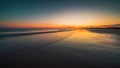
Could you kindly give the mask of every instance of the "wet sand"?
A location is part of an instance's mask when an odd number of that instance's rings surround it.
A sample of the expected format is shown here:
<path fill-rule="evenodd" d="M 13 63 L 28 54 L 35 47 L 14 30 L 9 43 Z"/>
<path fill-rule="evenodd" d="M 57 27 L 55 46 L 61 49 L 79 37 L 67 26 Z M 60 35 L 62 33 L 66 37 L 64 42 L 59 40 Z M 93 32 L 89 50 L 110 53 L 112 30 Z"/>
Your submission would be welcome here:
<path fill-rule="evenodd" d="M 100 33 L 93 31 L 92 32 L 87 30 L 74 30 L 76 31 L 62 32 L 46 34 L 41 34 L 25 36 L 21 37 L 9 38 L 1 40 L 0 41 L 0 45 L 1 49 L 0 54 L 1 55 L 0 62 L 4 67 L 23 68 L 119 68 L 120 66 L 120 35 L 119 35 L 115 33 Z"/>

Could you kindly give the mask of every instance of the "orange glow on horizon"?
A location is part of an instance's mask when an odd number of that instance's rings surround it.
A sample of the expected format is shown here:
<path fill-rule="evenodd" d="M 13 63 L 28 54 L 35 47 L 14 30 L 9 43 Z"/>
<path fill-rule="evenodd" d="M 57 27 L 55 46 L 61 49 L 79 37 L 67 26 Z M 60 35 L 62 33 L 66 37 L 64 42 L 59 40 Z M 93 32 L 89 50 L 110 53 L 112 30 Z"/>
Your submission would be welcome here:
<path fill-rule="evenodd" d="M 46 24 L 32 23 L 26 23 L 22 24 L 16 23 L 7 24 L 3 23 L 4 24 L 0 24 L 1 27 L 16 28 L 109 28 L 111 26 L 109 25 L 100 24 L 88 25 L 76 25 L 78 26 L 75 25 L 71 25 L 73 26 L 69 25 L 65 25 L 55 24 Z"/>
<path fill-rule="evenodd" d="M 0 23 L 0 27 L 4 27 L 17 28 L 84 28 L 99 27 L 103 28 L 107 27 L 102 25 L 109 25 L 120 24 L 120 22 L 119 17 L 113 15 L 107 12 L 98 11 L 94 11 L 88 10 L 89 11 L 83 10 L 84 11 L 80 10 L 69 10 L 67 11 L 66 11 L 55 13 L 49 16 L 49 15 L 45 17 L 35 19 L 35 20 L 19 21 L 10 21 L 2 22 Z"/>
<path fill-rule="evenodd" d="M 63 28 L 68 26 L 63 25 L 53 24 L 46 24 L 32 23 L 22 23 L 24 24 L 20 23 L 9 23 L 11 24 L 5 23 L 4 23 L 0 24 L 1 27 L 16 28 Z"/>

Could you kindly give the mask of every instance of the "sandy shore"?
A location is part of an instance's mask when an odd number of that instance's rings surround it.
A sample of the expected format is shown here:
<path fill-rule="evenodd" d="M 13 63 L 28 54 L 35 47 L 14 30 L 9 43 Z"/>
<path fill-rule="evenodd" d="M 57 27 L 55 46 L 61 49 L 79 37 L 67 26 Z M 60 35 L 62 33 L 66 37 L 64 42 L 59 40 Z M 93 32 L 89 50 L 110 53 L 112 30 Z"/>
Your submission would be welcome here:
<path fill-rule="evenodd" d="M 120 36 L 111 34 L 104 33 L 104 34 L 92 32 L 85 30 L 75 30 L 77 31 L 64 32 L 54 33 L 39 35 L 34 35 L 19 37 L 5 39 L 0 41 L 0 45 L 4 45 L 2 46 L 1 47 L 1 57 L 0 59 L 3 61 L 0 61 L 2 65 L 9 66 L 7 67 L 24 68 L 116 68 L 119 66 L 120 68 L 120 45 L 119 47 Z"/>

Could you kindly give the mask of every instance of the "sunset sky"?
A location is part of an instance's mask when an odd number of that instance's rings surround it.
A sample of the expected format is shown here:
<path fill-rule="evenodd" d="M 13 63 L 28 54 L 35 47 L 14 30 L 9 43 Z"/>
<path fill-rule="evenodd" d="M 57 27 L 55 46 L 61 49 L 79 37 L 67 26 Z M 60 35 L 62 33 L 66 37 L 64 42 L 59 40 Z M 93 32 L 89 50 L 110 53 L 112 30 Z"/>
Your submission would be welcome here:
<path fill-rule="evenodd" d="M 69 26 L 76 27 L 83 27 L 94 26 L 109 25 L 113 26 L 117 25 L 117 27 L 120 23 L 120 1 L 118 0 L 0 0 L 0 27 L 4 28 L 8 27 L 6 28 L 42 28 L 63 27 L 71 27 Z"/>

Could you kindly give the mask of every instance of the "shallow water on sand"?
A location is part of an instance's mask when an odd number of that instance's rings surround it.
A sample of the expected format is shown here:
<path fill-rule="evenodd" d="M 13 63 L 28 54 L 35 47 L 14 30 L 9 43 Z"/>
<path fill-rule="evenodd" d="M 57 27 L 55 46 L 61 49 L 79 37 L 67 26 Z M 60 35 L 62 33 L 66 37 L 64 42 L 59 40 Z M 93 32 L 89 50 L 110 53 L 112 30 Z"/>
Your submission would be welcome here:
<path fill-rule="evenodd" d="M 81 30 L 70 31 L 53 33 L 41 34 L 30 35 L 26 36 L 14 37 L 3 39 L 0 40 L 0 56 L 2 61 L 0 61 L 4 65 L 20 68 L 29 67 L 29 68 L 31 67 L 36 68 L 34 67 L 49 68 L 53 67 L 62 68 L 81 68 L 79 67 L 86 68 L 119 68 L 120 66 L 120 30 L 118 29 L 97 29 L 85 30 L 81 29 Z"/>
<path fill-rule="evenodd" d="M 37 49 L 44 47 L 53 43 L 57 43 L 56 42 L 64 39 L 68 37 L 72 34 L 72 31 L 67 31 L 69 32 L 60 32 L 50 33 L 40 34 L 28 35 L 22 36 L 8 37 L 3 38 L 3 36 L 0 40 L 0 54 L 10 53 L 11 52 L 15 52 L 21 50 L 19 51 L 30 49 L 35 49 L 39 48 Z"/>

